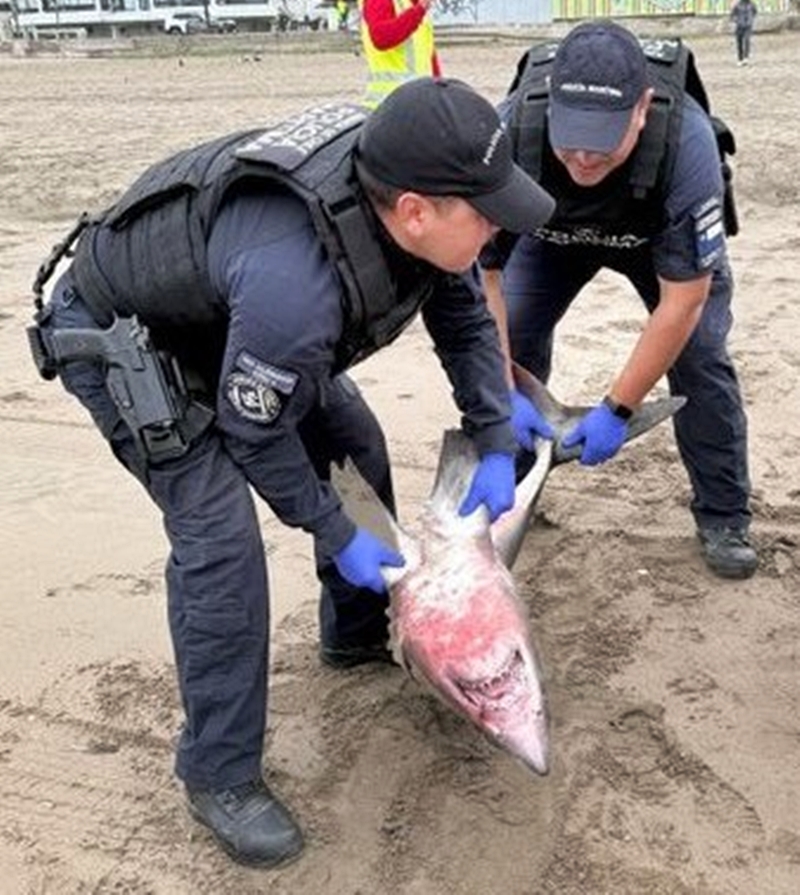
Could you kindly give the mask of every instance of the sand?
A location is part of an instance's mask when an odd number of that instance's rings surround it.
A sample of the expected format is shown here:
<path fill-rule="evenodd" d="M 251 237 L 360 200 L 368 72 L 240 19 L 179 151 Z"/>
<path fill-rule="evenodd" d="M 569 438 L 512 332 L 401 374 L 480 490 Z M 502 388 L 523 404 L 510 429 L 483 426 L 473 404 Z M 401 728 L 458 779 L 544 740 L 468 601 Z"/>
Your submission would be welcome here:
<path fill-rule="evenodd" d="M 81 409 L 59 386 L 36 377 L 23 334 L 30 315 L 29 287 L 40 261 L 82 210 L 105 206 L 150 162 L 201 139 L 278 118 L 317 99 L 358 98 L 364 62 L 353 53 L 279 54 L 276 47 L 206 55 L 0 57 L 0 276 L 0 539 L 4 569 L 0 613 L 0 891 L 13 895 L 170 895 L 270 893 L 324 895 L 686 895 L 789 895 L 800 888 L 800 751 L 798 635 L 800 631 L 800 362 L 797 284 L 800 279 L 797 31 L 757 35 L 752 66 L 737 68 L 731 34 L 710 34 L 692 41 L 716 108 L 732 124 L 739 142 L 736 177 L 742 233 L 729 244 L 737 281 L 732 345 L 749 413 L 755 541 L 762 557 L 758 575 L 743 583 L 715 579 L 701 561 L 688 508 L 689 488 L 669 424 L 659 427 L 600 468 L 560 467 L 549 478 L 516 577 L 543 657 L 552 712 L 553 771 L 537 779 L 423 692 L 396 667 L 337 672 L 321 668 L 317 657 L 316 590 L 308 536 L 283 528 L 264 505 L 260 509 L 273 589 L 272 714 L 265 764 L 268 779 L 295 810 L 309 838 L 303 859 L 279 871 L 248 870 L 231 863 L 185 812 L 181 788 L 172 773 L 172 752 L 180 715 L 165 617 L 163 571 L 167 547 L 158 515 L 134 480 L 118 467 Z M 413 519 L 431 484 L 442 429 L 457 418 L 425 331 L 416 324 L 392 347 L 354 371 L 388 433 L 402 518 Z M 623 280 L 604 274 L 587 290 L 560 327 L 552 389 L 566 402 L 596 401 L 622 363 L 644 319 L 644 309 Z M 507 41 L 441 48 L 444 67 L 498 100 L 522 48 Z"/>

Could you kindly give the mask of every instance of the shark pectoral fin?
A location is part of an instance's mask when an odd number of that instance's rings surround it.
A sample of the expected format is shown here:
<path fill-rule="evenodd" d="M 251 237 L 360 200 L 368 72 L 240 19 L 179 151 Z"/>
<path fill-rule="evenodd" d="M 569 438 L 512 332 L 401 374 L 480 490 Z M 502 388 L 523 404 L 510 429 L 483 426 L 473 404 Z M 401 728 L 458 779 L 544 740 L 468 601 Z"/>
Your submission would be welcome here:
<path fill-rule="evenodd" d="M 333 464 L 331 470 L 331 483 L 339 495 L 345 512 L 356 525 L 367 530 L 397 551 L 402 552 L 405 539 L 396 523 L 371 486 L 365 481 L 352 459 L 348 456 L 341 466 Z"/>
<path fill-rule="evenodd" d="M 440 515 L 458 514 L 460 505 L 466 496 L 479 461 L 477 452 L 471 439 L 461 429 L 447 429 L 444 433 L 434 483 L 429 501 Z"/>
<path fill-rule="evenodd" d="M 561 437 L 572 427 L 573 423 L 588 411 L 590 407 L 570 407 L 559 402 L 542 382 L 532 373 L 514 361 L 512 368 L 516 388 L 522 394 L 529 399 Z"/>
<path fill-rule="evenodd" d="M 557 401 L 544 384 L 530 372 L 514 362 L 513 373 L 517 389 L 530 400 L 552 425 L 557 435 L 552 461 L 554 466 L 579 458 L 584 447 L 580 444 L 565 449 L 561 443 L 563 438 L 591 408 L 586 406 L 568 406 Z M 686 402 L 686 397 L 671 397 L 643 403 L 635 412 L 628 423 L 625 441 L 630 441 L 676 413 Z"/>
<path fill-rule="evenodd" d="M 684 396 L 676 396 L 644 403 L 632 416 L 627 427 L 626 442 L 642 434 L 673 415 L 686 404 L 687 400 Z"/>
<path fill-rule="evenodd" d="M 625 443 L 648 431 L 670 417 L 686 404 L 686 397 L 679 396 L 659 399 L 642 404 L 634 413 L 627 425 L 625 439 Z M 553 454 L 553 466 L 579 458 L 583 448 L 583 444 L 578 444 L 569 448 L 564 448 L 561 442 L 563 436 L 567 432 L 560 432 Z M 576 422 L 585 411 L 580 411 L 572 418 L 571 423 Z"/>

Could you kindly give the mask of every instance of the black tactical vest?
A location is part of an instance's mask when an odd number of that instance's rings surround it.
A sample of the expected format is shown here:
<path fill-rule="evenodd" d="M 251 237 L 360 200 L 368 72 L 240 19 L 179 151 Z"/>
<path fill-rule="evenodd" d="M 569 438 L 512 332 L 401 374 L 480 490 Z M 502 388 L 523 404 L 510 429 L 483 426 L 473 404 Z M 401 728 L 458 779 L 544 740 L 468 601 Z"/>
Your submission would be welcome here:
<path fill-rule="evenodd" d="M 708 98 L 690 50 L 678 39 L 641 40 L 654 93 L 647 120 L 635 150 L 624 166 L 596 187 L 589 190 L 576 187 L 550 149 L 546 124 L 550 70 L 559 43 L 546 43 L 533 47 L 520 60 L 508 93 L 517 92 L 509 125 L 509 133 L 517 162 L 558 199 L 557 210 L 544 228 L 545 238 L 558 240 L 559 232 L 567 239 L 574 232 L 582 242 L 594 239 L 607 246 L 627 247 L 648 239 L 662 228 L 664 213 L 664 191 L 671 177 L 679 142 L 685 94 L 692 96 L 709 116 L 716 136 L 726 191 L 725 202 L 726 233 L 733 235 L 738 231 L 731 185 L 731 171 L 724 157 L 735 153 L 734 137 L 722 120 L 710 115 Z"/>
<path fill-rule="evenodd" d="M 354 174 L 353 151 L 367 110 L 350 104 L 333 104 L 311 109 L 267 130 L 241 132 L 194 147 L 149 168 L 112 207 L 90 225 L 76 247 L 72 271 L 77 288 L 101 324 L 110 321 L 112 314 L 136 314 L 155 331 L 226 326 L 227 306 L 214 291 L 208 275 L 207 244 L 219 205 L 232 188 L 246 188 L 247 179 L 272 182 L 288 187 L 306 203 L 316 230 L 341 280 L 345 328 L 337 350 L 336 369 L 346 368 L 396 338 L 433 290 L 433 272 L 406 285 L 401 295 L 380 245 L 374 216 Z"/>

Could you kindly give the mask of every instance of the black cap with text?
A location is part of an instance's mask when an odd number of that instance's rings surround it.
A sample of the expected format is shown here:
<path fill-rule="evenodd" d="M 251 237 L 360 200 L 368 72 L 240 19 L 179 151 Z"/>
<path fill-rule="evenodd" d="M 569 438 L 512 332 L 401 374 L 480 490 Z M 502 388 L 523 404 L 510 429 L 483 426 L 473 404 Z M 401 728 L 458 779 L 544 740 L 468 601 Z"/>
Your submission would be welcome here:
<path fill-rule="evenodd" d="M 513 162 L 510 141 L 493 106 L 465 83 L 454 79 L 424 77 L 405 83 L 392 92 L 369 117 L 363 127 L 359 142 L 359 160 L 373 177 L 390 186 L 432 196 L 456 196 L 464 199 L 493 224 L 514 233 L 531 232 L 546 222 L 555 208 L 553 198 Z"/>
<path fill-rule="evenodd" d="M 630 124 L 634 108 L 642 97 L 648 85 L 646 58 L 637 38 L 623 27 L 611 21 L 600 20 L 583 23 L 575 27 L 562 41 L 555 54 L 551 76 L 548 115 L 549 141 L 554 148 L 610 153 L 620 145 Z"/>

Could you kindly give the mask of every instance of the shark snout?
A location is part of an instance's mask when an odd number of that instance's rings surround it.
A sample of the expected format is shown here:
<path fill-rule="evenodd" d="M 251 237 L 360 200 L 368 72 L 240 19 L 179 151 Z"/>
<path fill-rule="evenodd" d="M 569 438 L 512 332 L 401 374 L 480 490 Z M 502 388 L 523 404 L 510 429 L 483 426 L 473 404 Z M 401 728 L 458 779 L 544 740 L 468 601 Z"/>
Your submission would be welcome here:
<path fill-rule="evenodd" d="M 541 731 L 529 731 L 525 736 L 518 739 L 506 741 L 504 745 L 509 751 L 517 757 L 530 769 L 539 775 L 546 776 L 550 771 L 549 738 L 545 729 Z"/>

